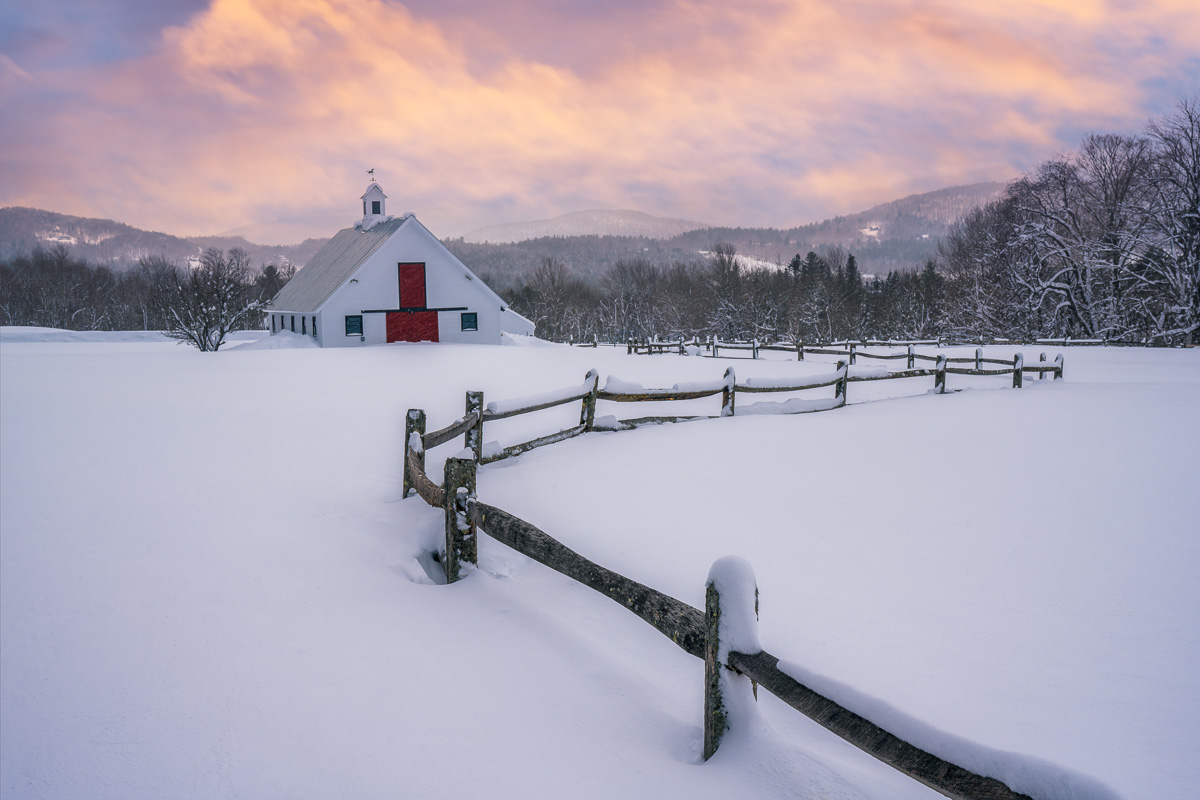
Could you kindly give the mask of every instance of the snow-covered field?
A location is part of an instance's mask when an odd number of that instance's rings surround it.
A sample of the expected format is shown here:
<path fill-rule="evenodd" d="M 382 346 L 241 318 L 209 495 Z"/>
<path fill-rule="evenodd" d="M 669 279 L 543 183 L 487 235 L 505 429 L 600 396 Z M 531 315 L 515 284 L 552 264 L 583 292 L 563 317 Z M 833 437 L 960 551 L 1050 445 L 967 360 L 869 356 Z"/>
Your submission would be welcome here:
<path fill-rule="evenodd" d="M 588 368 L 649 387 L 714 380 L 732 363 L 740 380 L 828 372 L 830 359 L 795 362 L 628 356 L 621 349 L 399 345 L 353 350 L 294 349 L 252 340 L 209 355 L 144 334 L 81 335 L 7 328 L 0 332 L 0 795 L 18 798 L 303 797 L 674 797 L 929 798 L 937 795 L 840 741 L 763 691 L 756 720 L 731 734 L 711 762 L 700 763 L 703 666 L 618 605 L 482 537 L 480 569 L 455 586 L 435 585 L 425 571 L 443 520 L 417 498 L 399 499 L 404 410 L 426 408 L 431 430 L 462 414 L 465 389 L 483 389 L 486 403 L 578 385 Z M 1029 777 L 1046 797 L 1196 798 L 1200 777 L 1200 350 L 1069 349 L 1065 382 L 949 377 L 950 395 L 929 396 L 932 378 L 850 385 L 851 408 L 802 416 L 751 416 L 584 436 L 480 469 L 479 497 L 527 519 L 594 560 L 700 608 L 710 564 L 727 553 L 745 556 L 758 574 L 763 645 L 821 686 L 883 717 L 920 721 L 948 748 L 959 740 L 1036 759 Z M 509 445 L 577 422 L 576 404 L 487 426 L 484 438 Z M 599 407 L 598 414 L 716 413 L 718 398 L 688 404 Z M 461 446 L 452 443 L 429 453 L 430 475 Z"/>

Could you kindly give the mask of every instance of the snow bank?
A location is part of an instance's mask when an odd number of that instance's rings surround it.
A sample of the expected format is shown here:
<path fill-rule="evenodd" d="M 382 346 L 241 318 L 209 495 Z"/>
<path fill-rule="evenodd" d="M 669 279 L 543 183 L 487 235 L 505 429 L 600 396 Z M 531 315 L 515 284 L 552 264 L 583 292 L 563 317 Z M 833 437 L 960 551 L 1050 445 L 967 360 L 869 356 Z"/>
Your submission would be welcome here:
<path fill-rule="evenodd" d="M 809 399 L 793 398 L 783 401 L 767 401 L 741 405 L 736 406 L 736 416 L 766 415 L 779 414 L 779 415 L 823 411 L 837 408 L 843 404 L 843 398 L 833 398 Z"/>
<path fill-rule="evenodd" d="M 506 332 L 501 332 L 501 345 L 523 347 L 537 347 L 556 348 L 567 347 L 567 345 L 546 341 L 531 335 L 525 335 Z"/>
<path fill-rule="evenodd" d="M 172 343 L 177 341 L 166 336 L 160 331 L 79 331 L 33 326 L 0 326 L 0 340 L 6 344 L 57 343 L 104 343 L 108 344 L 131 343 Z M 269 332 L 264 330 L 235 331 L 226 336 L 223 348 L 228 348 L 232 342 L 256 342 L 270 336 Z"/>
<path fill-rule="evenodd" d="M 805 669 L 797 664 L 780 659 L 778 669 L 802 684 L 898 737 L 938 757 L 979 774 L 1001 780 L 1014 790 L 1041 800 L 1122 800 L 1122 796 L 1100 781 L 1038 758 L 1021 754 L 996 750 L 937 729 L 897 709 L 891 705 L 835 680 Z"/>
<path fill-rule="evenodd" d="M 171 340 L 158 331 L 72 331 L 61 329 L 30 326 L 0 326 L 0 341 L 7 343 L 80 343 L 84 342 L 95 343 L 160 343 Z"/>
<path fill-rule="evenodd" d="M 282 331 L 275 334 L 257 338 L 244 343 L 231 346 L 227 343 L 222 349 L 235 350 L 280 350 L 303 349 L 319 349 L 318 343 L 310 336 L 289 331 Z"/>

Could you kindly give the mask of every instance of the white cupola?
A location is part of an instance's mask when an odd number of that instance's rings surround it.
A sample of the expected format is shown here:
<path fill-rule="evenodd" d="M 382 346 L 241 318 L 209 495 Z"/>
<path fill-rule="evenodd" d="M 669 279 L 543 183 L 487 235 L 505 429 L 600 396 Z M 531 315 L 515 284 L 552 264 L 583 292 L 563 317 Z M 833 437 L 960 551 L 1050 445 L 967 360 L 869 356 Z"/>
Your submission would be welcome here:
<path fill-rule="evenodd" d="M 377 182 L 371 181 L 361 198 L 363 205 L 363 223 L 368 224 L 383 221 L 386 216 L 386 196 Z"/>

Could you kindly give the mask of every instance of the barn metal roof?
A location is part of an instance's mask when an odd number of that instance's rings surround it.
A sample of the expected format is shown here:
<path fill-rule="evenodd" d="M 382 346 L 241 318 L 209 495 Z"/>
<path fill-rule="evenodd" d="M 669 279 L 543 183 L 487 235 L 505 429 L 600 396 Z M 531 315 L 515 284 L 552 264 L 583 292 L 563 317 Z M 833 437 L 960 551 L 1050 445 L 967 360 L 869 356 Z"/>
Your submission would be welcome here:
<path fill-rule="evenodd" d="M 348 228 L 339 232 L 281 289 L 272 302 L 273 310 L 304 312 L 315 312 L 350 276 L 362 263 L 372 255 L 411 217 L 405 216 L 375 225 L 368 229 Z"/>

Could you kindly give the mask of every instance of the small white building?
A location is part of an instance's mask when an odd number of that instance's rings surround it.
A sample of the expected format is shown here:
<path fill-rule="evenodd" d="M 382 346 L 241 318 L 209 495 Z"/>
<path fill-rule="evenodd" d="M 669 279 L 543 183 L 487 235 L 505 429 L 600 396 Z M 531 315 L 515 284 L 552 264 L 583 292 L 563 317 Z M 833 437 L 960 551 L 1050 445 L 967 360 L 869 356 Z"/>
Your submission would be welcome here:
<path fill-rule="evenodd" d="M 532 336 L 534 324 L 515 312 L 461 262 L 411 213 L 396 217 L 386 215 L 386 197 L 378 183 L 372 182 L 362 196 L 363 218 L 352 227 L 338 232 L 289 282 L 272 301 L 267 323 L 272 334 L 285 330 L 313 337 L 320 346 L 350 346 L 417 341 L 499 344 L 502 332 Z"/>

